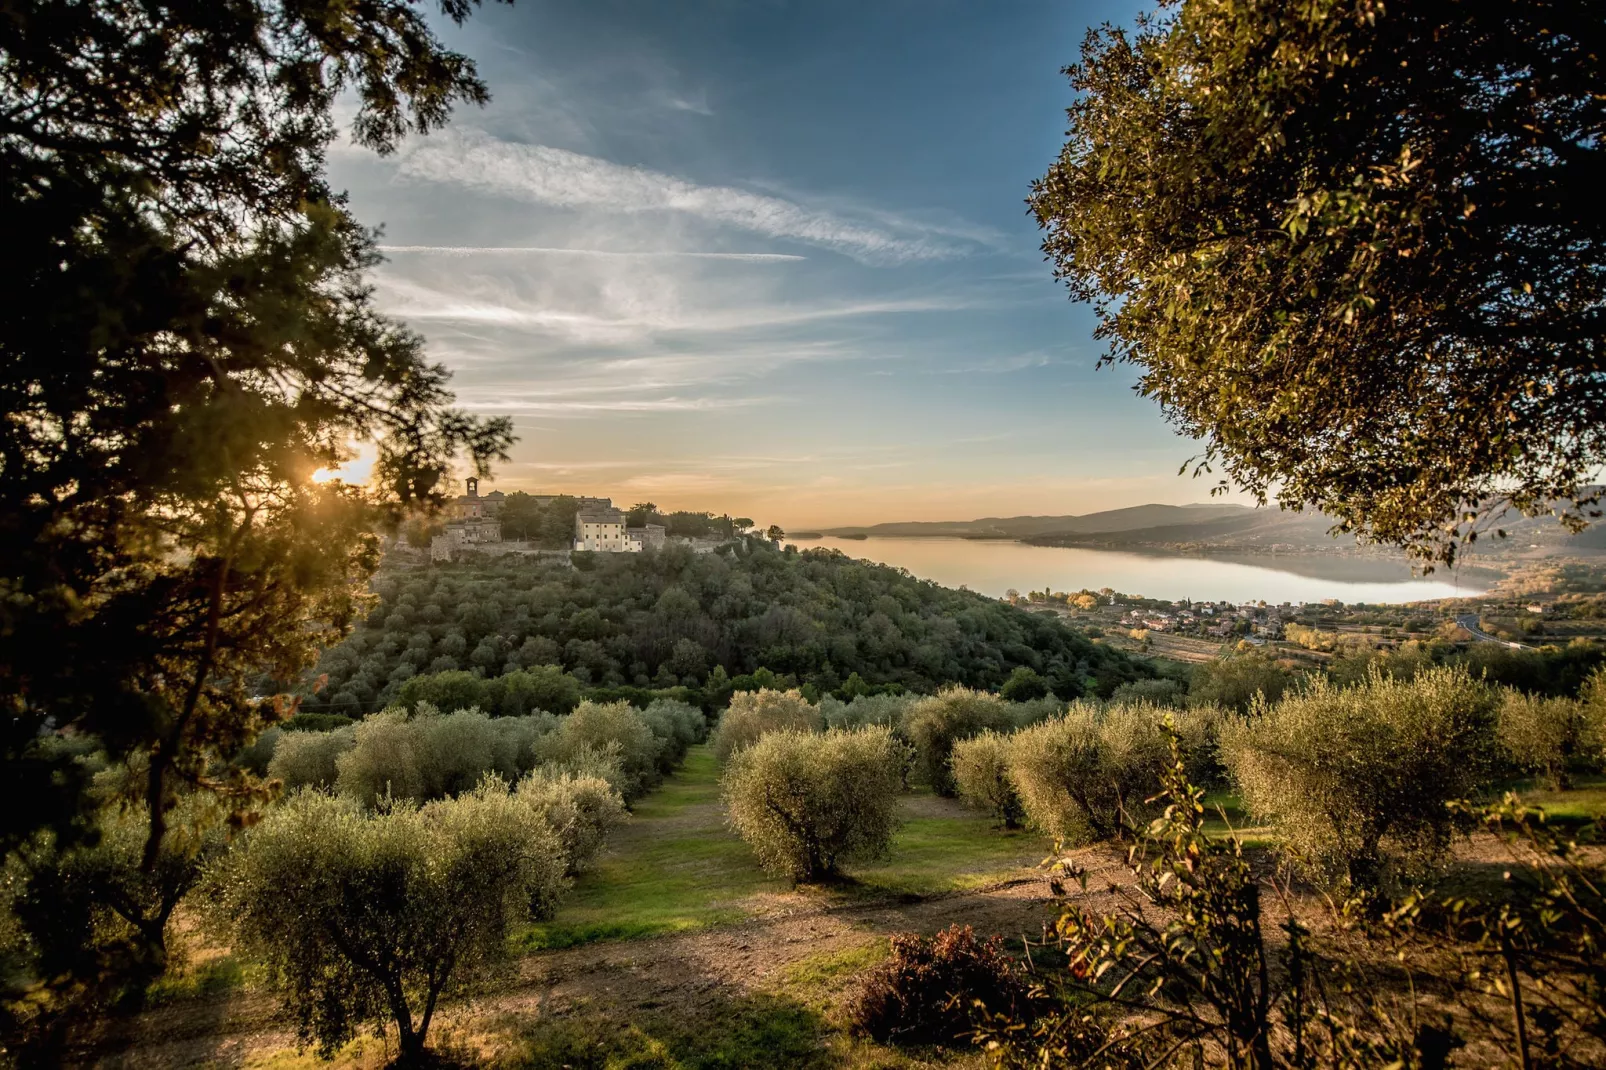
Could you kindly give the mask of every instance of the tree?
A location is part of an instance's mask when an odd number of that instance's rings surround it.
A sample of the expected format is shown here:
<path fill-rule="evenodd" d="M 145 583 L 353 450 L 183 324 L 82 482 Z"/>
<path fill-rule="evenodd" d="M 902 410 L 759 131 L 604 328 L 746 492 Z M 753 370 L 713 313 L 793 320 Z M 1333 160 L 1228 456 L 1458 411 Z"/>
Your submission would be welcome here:
<path fill-rule="evenodd" d="M 902 730 L 915 749 L 918 770 L 923 781 L 939 795 L 952 796 L 956 791 L 950 760 L 956 742 L 993 730 L 1006 730 L 1012 726 L 1010 712 L 1005 702 L 996 695 L 950 685 L 935 695 L 916 700 L 903 714 Z"/>
<path fill-rule="evenodd" d="M 1029 666 L 1018 666 L 1000 689 L 1000 697 L 1010 702 L 1025 702 L 1047 697 L 1050 693 L 1047 682 Z"/>
<path fill-rule="evenodd" d="M 729 706 L 721 717 L 713 744 L 716 755 L 722 761 L 727 761 L 737 751 L 754 743 L 767 733 L 781 730 L 814 731 L 822 727 L 823 719 L 819 708 L 808 702 L 798 690 L 779 691 L 763 688 L 755 691 L 741 691 L 732 695 Z"/>
<path fill-rule="evenodd" d="M 657 516 L 657 507 L 655 503 L 648 502 L 634 504 L 626 513 L 628 525 L 632 527 L 641 527 L 653 522 Z"/>
<path fill-rule="evenodd" d="M 731 522 L 732 526 L 737 533 L 744 533 L 749 530 L 754 526 L 754 522 L 751 518 L 741 517 L 736 517 Z"/>
<path fill-rule="evenodd" d="M 1264 654 L 1248 653 L 1225 658 L 1220 658 L 1199 665 L 1194 669 L 1189 695 L 1191 700 L 1200 704 L 1219 705 L 1242 712 L 1248 710 L 1257 696 L 1273 703 L 1296 681 L 1295 675 L 1281 666 L 1274 658 Z"/>
<path fill-rule="evenodd" d="M 378 260 L 373 243 L 323 177 L 336 96 L 351 95 L 356 141 L 384 153 L 404 135 L 441 126 L 454 103 L 488 98 L 469 60 L 440 46 L 414 2 L 382 0 L 336 11 L 316 4 L 241 0 L 222 14 L 211 0 L 150 4 L 89 0 L 67 6 L 25 0 L 0 15 L 0 218 L 13 284 L 0 327 L 0 559 L 5 560 L 0 701 L 6 712 L 0 747 L 7 772 L 0 845 L 11 847 L 44 823 L 70 835 L 89 806 L 84 780 L 38 745 L 48 730 L 96 737 L 114 756 L 148 753 L 149 863 L 159 849 L 176 779 L 209 786 L 208 767 L 289 710 L 255 700 L 249 681 L 294 679 L 356 616 L 377 557 L 375 521 L 443 502 L 454 456 L 482 474 L 512 439 L 506 419 L 482 421 L 451 409 L 445 369 L 425 362 L 420 337 L 376 313 L 363 273 Z M 352 440 L 374 442 L 378 456 L 369 488 L 311 478 L 348 458 Z M 444 14 L 462 20 L 470 0 L 444 0 Z"/>
<path fill-rule="evenodd" d="M 1606 720 L 1592 715 L 1587 703 L 1571 699 L 1539 697 L 1507 690 L 1500 708 L 1498 724 L 1499 743 L 1511 762 L 1522 771 L 1540 775 L 1553 790 L 1564 790 L 1572 786 L 1571 775 L 1575 770 L 1595 768 L 1606 749 Z"/>
<path fill-rule="evenodd" d="M 897 827 L 896 802 L 902 786 L 904 755 L 885 727 L 811 733 L 786 729 L 770 733 L 732 757 L 722 778 L 722 794 L 730 824 L 752 848 L 762 867 L 800 883 L 835 876 L 842 861 L 883 856 Z"/>
<path fill-rule="evenodd" d="M 1606 277 L 1606 230 L 1595 192 L 1606 130 L 1606 30 L 1591 4 L 1577 0 L 1498 5 L 1321 0 L 1293 11 L 1279 0 L 1229 4 L 1181 0 L 1135 28 L 1092 31 L 1068 74 L 1076 93 L 1063 152 L 1028 199 L 1047 235 L 1043 246 L 1074 299 L 1094 302 L 1109 360 L 1141 367 L 1140 386 L 1184 433 L 1207 441 L 1202 463 L 1261 498 L 1326 511 L 1344 529 L 1449 563 L 1480 524 L 1509 505 L 1530 515 L 1556 510 L 1576 530 L 1600 497 L 1584 484 L 1606 459 L 1606 395 L 1600 390 L 1601 296 Z"/>
<path fill-rule="evenodd" d="M 1229 722 L 1221 728 L 1221 753 L 1248 809 L 1258 818 L 1275 819 L 1286 846 L 1307 871 L 1358 896 L 1374 896 L 1391 876 L 1437 863 L 1447 848 L 1457 822 L 1447 803 L 1471 797 L 1491 774 L 1494 755 L 1497 695 L 1462 669 L 1434 667 L 1407 681 L 1374 674 L 1354 687 L 1340 688 L 1321 678 L 1274 705 L 1258 699 L 1248 721 Z"/>
<path fill-rule="evenodd" d="M 1024 812 L 1010 772 L 1011 737 L 992 731 L 987 731 L 977 736 L 956 742 L 952 750 L 951 763 L 952 777 L 958 793 L 967 803 L 991 813 L 1005 830 L 1021 827 Z"/>
<path fill-rule="evenodd" d="M 365 1024 L 392 1021 L 398 1030 L 402 1065 L 423 1065 L 427 1035 L 441 996 L 464 986 L 505 953 L 509 927 L 530 915 L 531 904 L 554 903 L 563 886 L 564 852 L 554 832 L 500 782 L 493 779 L 472 794 L 415 808 L 402 802 L 369 816 L 352 800 L 312 792 L 300 793 L 269 813 L 228 858 L 215 888 L 211 917 L 241 955 L 266 967 L 271 984 L 283 994 L 301 1039 L 327 1058 Z"/>
<path fill-rule="evenodd" d="M 1168 745 L 1161 727 L 1168 712 L 1145 703 L 1102 708 L 1082 701 L 1071 706 L 1063 715 L 1017 732 L 1009 747 L 1010 775 L 1030 824 L 1046 833 L 1074 844 L 1121 837 L 1148 814 L 1147 800 L 1165 767 Z"/>
<path fill-rule="evenodd" d="M 765 531 L 765 536 L 769 541 L 779 544 L 785 537 L 785 531 L 778 525 L 773 524 Z"/>
<path fill-rule="evenodd" d="M 212 796 L 192 793 L 181 796 L 152 866 L 142 865 L 149 820 L 140 806 L 125 807 L 110 797 L 96 814 L 96 842 L 71 844 L 37 843 L 20 857 L 24 878 L 10 909 L 28 938 L 32 951 L 30 968 L 46 986 L 68 997 L 62 1009 L 95 1012 L 94 1000 L 128 987 L 137 991 L 161 975 L 167 966 L 169 929 L 175 910 L 202 878 L 205 868 L 226 849 L 226 829 L 220 807 Z M 125 769 L 101 774 L 96 780 L 102 790 Z"/>

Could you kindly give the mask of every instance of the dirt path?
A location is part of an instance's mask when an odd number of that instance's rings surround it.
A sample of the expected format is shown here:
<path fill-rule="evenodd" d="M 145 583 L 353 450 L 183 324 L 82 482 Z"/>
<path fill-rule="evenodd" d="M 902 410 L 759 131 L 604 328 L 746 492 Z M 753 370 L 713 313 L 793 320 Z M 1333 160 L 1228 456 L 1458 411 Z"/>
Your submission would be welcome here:
<path fill-rule="evenodd" d="M 1046 880 L 1031 878 L 976 892 L 950 894 L 912 902 L 825 903 L 802 894 L 778 898 L 767 915 L 736 926 L 643 940 L 596 944 L 527 956 L 516 963 L 516 975 L 466 1005 L 446 1009 L 441 1025 L 470 1027 L 476 1022 L 566 1015 L 581 1009 L 606 1012 L 669 1008 L 692 1011 L 728 1000 L 782 989 L 790 969 L 808 960 L 852 949 L 901 931 L 934 932 L 953 923 L 968 924 L 985 933 L 1038 936 L 1053 917 Z M 294 1044 L 294 1036 L 275 1019 L 275 1002 L 261 995 L 243 994 L 222 1000 L 194 1002 L 147 1012 L 105 1040 L 101 1056 L 90 1065 L 107 1068 L 234 1067 L 257 1063 Z M 1094 852 L 1088 862 L 1113 874 L 1120 858 L 1110 852 Z"/>
<path fill-rule="evenodd" d="M 747 920 L 642 939 L 601 941 L 520 956 L 498 985 L 442 1012 L 442 1031 L 506 1033 L 537 1020 L 583 1014 L 649 1011 L 693 1014 L 754 996 L 786 994 L 795 969 L 881 943 L 895 931 L 934 932 L 956 922 L 987 934 L 1038 937 L 1053 917 L 1046 877 L 1032 866 L 1043 856 L 1042 844 L 1022 838 L 1001 840 L 981 819 L 952 801 L 917 794 L 902 800 L 912 837 L 896 846 L 889 862 L 863 870 L 864 884 L 789 890 L 758 873 L 745 846 L 726 831 L 717 793 L 717 770 L 707 756 L 694 754 L 685 769 L 643 801 L 634 820 L 617 834 L 594 874 L 575 889 L 568 916 L 617 915 L 656 908 L 657 900 L 693 890 L 700 902 L 688 904 L 686 916 L 696 918 L 736 903 Z M 86 1065 L 110 1068 L 239 1067 L 269 1064 L 296 1044 L 270 997 L 251 990 L 166 1006 L 108 1025 Z M 1084 851 L 1095 889 L 1122 871 L 1120 852 L 1107 848 Z M 346 1066 L 381 1065 L 381 1054 L 337 1063 Z M 946 881 L 964 891 L 933 891 Z M 924 892 L 899 894 L 906 887 L 924 887 Z M 942 870 L 933 884 L 932 866 Z"/>

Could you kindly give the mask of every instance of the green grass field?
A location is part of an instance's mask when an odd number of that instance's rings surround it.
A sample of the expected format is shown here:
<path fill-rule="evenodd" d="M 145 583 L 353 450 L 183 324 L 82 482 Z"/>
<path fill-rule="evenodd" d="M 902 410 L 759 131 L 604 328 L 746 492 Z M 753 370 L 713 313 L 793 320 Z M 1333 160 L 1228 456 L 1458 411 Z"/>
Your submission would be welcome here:
<path fill-rule="evenodd" d="M 568 947 L 597 940 L 629 939 L 735 923 L 758 913 L 765 897 L 792 893 L 790 885 L 760 871 L 748 847 L 727 828 L 719 798 L 719 765 L 708 746 L 693 747 L 683 767 L 637 805 L 631 821 L 616 834 L 595 868 L 582 876 L 552 922 L 529 927 L 516 938 L 521 947 L 532 950 Z M 808 892 L 829 897 L 921 896 L 981 887 L 1019 875 L 1035 867 L 1048 852 L 1049 843 L 1032 833 L 996 831 L 985 816 L 966 810 L 956 802 L 921 793 L 902 799 L 905 821 L 886 860 L 847 868 L 842 884 Z"/>

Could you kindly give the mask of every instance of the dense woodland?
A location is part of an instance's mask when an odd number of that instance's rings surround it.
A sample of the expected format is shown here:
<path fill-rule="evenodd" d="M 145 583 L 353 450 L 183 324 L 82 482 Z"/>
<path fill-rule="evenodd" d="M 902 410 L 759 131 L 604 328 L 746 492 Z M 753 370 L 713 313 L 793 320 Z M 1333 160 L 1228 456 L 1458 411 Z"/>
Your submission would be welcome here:
<path fill-rule="evenodd" d="M 381 575 L 374 583 L 380 602 L 346 641 L 325 652 L 314 674 L 328 679 L 303 701 L 305 710 L 364 714 L 385 706 L 411 677 L 457 670 L 494 678 L 532 667 L 559 665 L 583 690 L 688 687 L 713 704 L 743 675 L 812 692 L 854 694 L 887 687 L 925 693 L 951 682 L 989 690 L 1004 685 L 1019 668 L 1033 671 L 1060 698 L 1110 694 L 1119 685 L 1155 675 L 1148 664 L 1091 641 L 1063 624 L 967 591 L 947 589 L 892 568 L 849 559 L 837 551 L 779 552 L 761 540 L 747 540 L 720 553 L 698 554 L 683 546 L 637 555 L 576 555 L 573 568 L 558 564 L 457 565 Z"/>

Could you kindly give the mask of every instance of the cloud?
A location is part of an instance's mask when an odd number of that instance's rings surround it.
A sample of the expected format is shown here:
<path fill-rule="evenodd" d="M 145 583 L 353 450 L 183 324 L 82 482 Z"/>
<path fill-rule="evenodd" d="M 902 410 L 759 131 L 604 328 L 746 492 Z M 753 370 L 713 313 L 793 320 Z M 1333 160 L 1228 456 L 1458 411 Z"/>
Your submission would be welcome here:
<path fill-rule="evenodd" d="M 771 299 L 718 300 L 714 293 L 701 293 L 699 301 L 681 293 L 675 279 L 653 273 L 640 276 L 599 275 L 541 279 L 480 277 L 426 280 L 388 272 L 375 273 L 383 311 L 414 323 L 437 322 L 524 330 L 579 344 L 619 344 L 672 334 L 722 334 L 784 328 L 826 322 L 915 313 L 948 312 L 967 306 L 964 300 L 939 295 L 852 301 L 778 301 Z"/>
<path fill-rule="evenodd" d="M 674 258 L 724 260 L 752 262 L 796 262 L 808 259 L 801 255 L 751 252 L 708 252 L 692 251 L 610 250 L 531 246 L 507 247 L 477 246 L 381 245 L 377 247 L 383 253 L 428 255 L 449 257 L 542 255 L 631 258 Z"/>
<path fill-rule="evenodd" d="M 800 242 L 836 251 L 869 264 L 895 264 L 955 257 L 969 248 L 948 234 L 902 222 L 856 220 L 840 212 L 804 206 L 787 199 L 731 187 L 703 185 L 646 168 L 625 166 L 562 149 L 499 140 L 481 131 L 454 129 L 411 142 L 399 163 L 398 176 L 408 180 L 445 184 L 563 209 L 600 209 L 616 213 L 674 212 L 771 238 Z"/>

